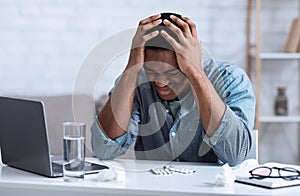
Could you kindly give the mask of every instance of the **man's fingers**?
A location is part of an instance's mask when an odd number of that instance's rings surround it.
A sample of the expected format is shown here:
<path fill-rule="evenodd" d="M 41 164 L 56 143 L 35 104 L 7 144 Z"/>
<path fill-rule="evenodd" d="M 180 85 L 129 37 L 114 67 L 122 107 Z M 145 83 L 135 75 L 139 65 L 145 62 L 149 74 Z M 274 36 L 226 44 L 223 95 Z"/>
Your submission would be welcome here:
<path fill-rule="evenodd" d="M 160 19 L 158 20 L 156 20 L 146 24 L 138 27 L 139 29 L 140 27 L 143 32 L 144 32 L 154 27 L 159 25 L 160 23 L 161 25 L 162 20 Z"/>
<path fill-rule="evenodd" d="M 146 42 L 151 39 L 155 37 L 159 34 L 159 31 L 157 30 L 155 31 L 154 31 L 150 33 L 143 36 L 144 43 L 145 42 Z"/>
<path fill-rule="evenodd" d="M 161 30 L 161 32 L 160 32 L 162 36 L 166 39 L 175 50 L 178 50 L 180 48 L 180 44 L 166 32 L 167 31 Z"/>
<path fill-rule="evenodd" d="M 188 23 L 187 23 L 181 19 L 173 15 L 171 15 L 170 18 L 177 24 L 178 24 L 186 35 L 191 36 L 192 34 Z"/>
<path fill-rule="evenodd" d="M 189 26 L 191 33 L 194 38 L 197 38 L 197 33 L 196 26 L 188 17 L 184 16 L 182 16 L 182 20 L 186 22 Z"/>
<path fill-rule="evenodd" d="M 163 22 L 164 24 L 176 34 L 180 42 L 182 42 L 184 40 L 184 36 L 182 30 L 169 21 L 165 19 Z"/>
<path fill-rule="evenodd" d="M 140 21 L 139 26 L 141 26 L 149 23 L 154 21 L 155 20 L 159 19 L 161 16 L 160 14 L 156 14 L 158 15 L 154 15 Z"/>

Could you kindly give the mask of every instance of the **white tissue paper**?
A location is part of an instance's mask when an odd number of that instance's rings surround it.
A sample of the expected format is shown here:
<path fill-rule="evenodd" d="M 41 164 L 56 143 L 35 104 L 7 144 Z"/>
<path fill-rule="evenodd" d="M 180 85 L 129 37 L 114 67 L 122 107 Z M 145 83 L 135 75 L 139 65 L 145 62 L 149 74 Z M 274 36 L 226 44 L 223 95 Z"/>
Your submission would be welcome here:
<path fill-rule="evenodd" d="M 97 178 L 98 181 L 111 181 L 116 179 L 117 178 L 117 174 L 113 168 L 109 168 L 111 169 L 106 169 L 99 171 Z"/>
<path fill-rule="evenodd" d="M 223 171 L 222 174 L 217 174 L 213 183 L 214 185 L 219 186 L 231 186 L 234 182 L 236 178 L 237 177 L 233 174 L 232 170 L 228 164 L 227 163 L 222 166 Z"/>
<path fill-rule="evenodd" d="M 97 181 L 103 181 L 101 182 L 108 181 L 125 182 L 126 174 L 124 167 L 119 164 L 115 162 L 111 162 L 107 165 L 109 165 L 109 169 L 106 169 L 99 171 L 97 178 Z"/>
<path fill-rule="evenodd" d="M 255 159 L 248 159 L 244 161 L 239 165 L 237 167 L 231 168 L 227 163 L 222 166 L 223 171 L 222 174 L 217 174 L 214 180 L 213 184 L 217 186 L 231 186 L 234 182 L 236 180 L 237 176 L 239 177 L 249 175 L 249 170 L 258 166 L 258 161 Z"/>

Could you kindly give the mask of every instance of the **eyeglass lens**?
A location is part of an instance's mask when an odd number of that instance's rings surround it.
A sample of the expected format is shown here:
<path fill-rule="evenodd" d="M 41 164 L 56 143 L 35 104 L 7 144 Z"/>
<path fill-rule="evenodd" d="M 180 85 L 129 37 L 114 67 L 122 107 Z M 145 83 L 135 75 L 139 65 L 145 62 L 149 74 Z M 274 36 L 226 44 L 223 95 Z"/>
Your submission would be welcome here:
<path fill-rule="evenodd" d="M 272 169 L 268 167 L 259 167 L 257 168 L 256 168 L 251 171 L 250 172 L 253 177 L 267 177 L 271 175 Z"/>
<path fill-rule="evenodd" d="M 299 172 L 299 171 L 293 168 L 275 168 L 278 169 L 279 176 L 280 176 L 285 179 L 290 180 L 298 179 L 300 173 Z"/>

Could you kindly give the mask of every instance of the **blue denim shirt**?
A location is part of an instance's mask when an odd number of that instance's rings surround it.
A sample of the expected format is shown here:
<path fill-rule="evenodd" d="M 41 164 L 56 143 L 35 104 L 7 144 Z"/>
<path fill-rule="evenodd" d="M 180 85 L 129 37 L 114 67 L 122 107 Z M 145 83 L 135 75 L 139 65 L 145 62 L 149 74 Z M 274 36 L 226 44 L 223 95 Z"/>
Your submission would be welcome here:
<path fill-rule="evenodd" d="M 216 62 L 213 60 L 209 60 L 203 63 L 203 68 L 207 76 L 223 101 L 226 105 L 226 110 L 219 126 L 213 135 L 209 137 L 206 135 L 202 124 L 197 106 L 192 93 L 188 93 L 185 97 L 180 100 L 180 105 L 175 116 L 170 112 L 169 103 L 160 99 L 152 85 L 145 80 L 146 77 L 143 69 L 138 77 L 138 87 L 136 88 L 130 123 L 125 134 L 114 140 L 107 137 L 99 125 L 97 118 L 91 128 L 92 134 L 92 144 L 93 150 L 97 157 L 101 159 L 111 159 L 124 154 L 133 143 L 135 144 L 135 154 L 137 159 L 166 160 L 174 160 L 200 162 L 228 163 L 233 166 L 238 164 L 244 160 L 252 145 L 252 140 L 250 132 L 253 128 L 254 124 L 255 106 L 255 98 L 250 81 L 243 69 L 227 62 Z"/>

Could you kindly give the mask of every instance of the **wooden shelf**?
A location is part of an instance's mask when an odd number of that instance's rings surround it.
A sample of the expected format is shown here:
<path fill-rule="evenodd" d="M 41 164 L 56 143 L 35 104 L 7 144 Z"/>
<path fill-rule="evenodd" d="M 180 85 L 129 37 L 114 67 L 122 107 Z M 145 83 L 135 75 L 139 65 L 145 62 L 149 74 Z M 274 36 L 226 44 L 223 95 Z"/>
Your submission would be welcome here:
<path fill-rule="evenodd" d="M 260 59 L 265 60 L 300 60 L 300 53 L 293 53 L 277 52 L 262 52 L 264 53 L 260 53 Z M 254 54 L 251 55 L 252 58 L 256 58 L 256 55 Z"/>
<path fill-rule="evenodd" d="M 272 59 L 276 60 L 276 59 L 280 60 L 279 59 L 285 60 L 283 59 L 289 60 L 296 59 L 300 59 L 300 53 L 293 53 L 277 52 L 266 52 L 268 53 L 263 52 L 265 53 L 260 53 L 260 58 L 263 59 L 268 59 L 272 60 Z"/>
<path fill-rule="evenodd" d="M 300 123 L 300 116 L 260 116 L 259 121 L 262 123 Z"/>

